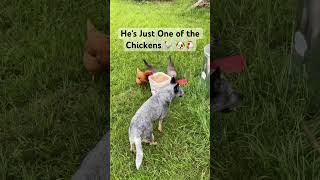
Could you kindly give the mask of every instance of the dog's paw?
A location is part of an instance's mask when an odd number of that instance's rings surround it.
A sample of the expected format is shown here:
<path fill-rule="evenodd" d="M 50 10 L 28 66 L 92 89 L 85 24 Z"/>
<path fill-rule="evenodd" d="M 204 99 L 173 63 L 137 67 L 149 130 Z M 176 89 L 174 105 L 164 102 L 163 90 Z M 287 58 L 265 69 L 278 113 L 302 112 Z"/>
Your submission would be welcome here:
<path fill-rule="evenodd" d="M 157 145 L 158 143 L 154 141 L 149 143 L 151 144 L 149 145 Z"/>
<path fill-rule="evenodd" d="M 135 148 L 131 147 L 130 150 L 132 153 L 136 153 L 136 152 Z"/>
<path fill-rule="evenodd" d="M 142 141 L 140 142 L 146 143 L 150 143 L 150 141 L 146 139 L 142 139 Z"/>

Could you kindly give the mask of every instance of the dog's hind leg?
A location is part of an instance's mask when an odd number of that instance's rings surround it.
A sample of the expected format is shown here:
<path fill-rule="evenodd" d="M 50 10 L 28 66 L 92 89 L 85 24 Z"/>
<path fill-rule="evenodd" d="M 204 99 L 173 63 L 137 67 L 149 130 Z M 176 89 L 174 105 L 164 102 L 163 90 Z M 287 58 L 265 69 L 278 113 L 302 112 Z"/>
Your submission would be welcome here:
<path fill-rule="evenodd" d="M 157 143 L 154 139 L 154 135 L 152 133 L 152 142 L 151 140 L 150 145 L 156 145 Z"/>
<path fill-rule="evenodd" d="M 135 147 L 134 143 L 131 144 L 130 142 L 130 151 L 135 153 Z"/>
<path fill-rule="evenodd" d="M 135 152 L 136 149 L 135 148 L 134 142 L 133 142 L 132 138 L 129 137 L 130 146 L 130 150 L 131 152 Z"/>
<path fill-rule="evenodd" d="M 163 124 L 162 126 L 163 122 L 163 119 L 160 119 L 159 121 L 158 130 L 161 132 L 163 132 Z"/>
<path fill-rule="evenodd" d="M 163 113 L 161 115 L 159 119 L 158 131 L 159 130 L 161 132 L 163 132 L 163 122 L 165 117 L 166 117 L 168 110 L 168 108 L 165 108 Z"/>
<path fill-rule="evenodd" d="M 149 130 L 146 135 L 146 139 L 149 144 L 152 145 L 156 145 L 157 143 L 156 141 L 155 143 L 154 136 L 152 130 Z"/>

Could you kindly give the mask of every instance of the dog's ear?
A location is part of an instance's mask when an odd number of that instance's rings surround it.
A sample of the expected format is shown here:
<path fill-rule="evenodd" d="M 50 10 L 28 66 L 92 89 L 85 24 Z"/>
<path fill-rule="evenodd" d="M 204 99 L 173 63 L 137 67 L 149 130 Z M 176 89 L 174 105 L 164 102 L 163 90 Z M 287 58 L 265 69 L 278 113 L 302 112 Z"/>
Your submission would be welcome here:
<path fill-rule="evenodd" d="M 170 84 L 171 83 L 172 84 L 176 84 L 176 79 L 173 77 L 172 76 Z"/>
<path fill-rule="evenodd" d="M 174 88 L 174 92 L 176 95 L 179 91 L 179 84 L 176 84 Z"/>
<path fill-rule="evenodd" d="M 217 67 L 214 72 L 213 72 L 211 77 L 214 79 L 221 79 L 221 75 L 222 75 L 220 67 Z"/>
<path fill-rule="evenodd" d="M 217 68 L 216 68 L 214 72 L 210 75 L 210 83 L 212 87 L 212 90 L 215 91 L 221 86 L 222 77 L 222 73 L 219 67 Z"/>

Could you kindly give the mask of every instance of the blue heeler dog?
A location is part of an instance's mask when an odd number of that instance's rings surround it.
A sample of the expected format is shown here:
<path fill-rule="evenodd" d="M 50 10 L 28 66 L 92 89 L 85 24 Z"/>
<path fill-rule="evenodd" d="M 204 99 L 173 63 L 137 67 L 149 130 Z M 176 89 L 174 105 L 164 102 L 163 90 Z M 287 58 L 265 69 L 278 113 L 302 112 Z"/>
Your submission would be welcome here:
<path fill-rule="evenodd" d="M 176 82 L 175 78 L 172 77 L 170 84 L 160 89 L 159 92 L 149 98 L 138 110 L 132 119 L 128 132 L 129 132 L 130 151 L 136 152 L 136 165 L 137 171 L 142 163 L 143 155 L 142 142 L 148 143 L 151 145 L 158 144 L 154 141 L 153 130 L 153 121 L 159 120 L 158 130 L 162 133 L 163 127 L 163 121 L 169 109 L 170 104 L 176 96 L 182 97 L 184 94 L 184 92 Z"/>

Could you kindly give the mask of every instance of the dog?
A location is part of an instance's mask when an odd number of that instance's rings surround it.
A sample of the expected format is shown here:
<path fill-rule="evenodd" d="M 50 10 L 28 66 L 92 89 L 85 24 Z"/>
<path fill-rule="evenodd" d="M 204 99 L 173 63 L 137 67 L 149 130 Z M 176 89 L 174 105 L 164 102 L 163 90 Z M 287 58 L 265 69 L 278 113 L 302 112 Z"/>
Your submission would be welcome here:
<path fill-rule="evenodd" d="M 184 96 L 184 92 L 182 88 L 177 84 L 176 79 L 172 77 L 170 84 L 162 88 L 154 95 L 149 98 L 137 111 L 132 119 L 128 130 L 130 146 L 130 151 L 134 152 L 136 153 L 136 157 L 135 164 L 138 171 L 142 162 L 143 156 L 142 142 L 148 143 L 151 145 L 157 144 L 154 139 L 153 132 L 153 122 L 159 119 L 159 124 L 158 129 L 161 133 L 163 130 L 163 121 L 169 109 L 170 104 L 176 96 L 180 97 Z"/>
<path fill-rule="evenodd" d="M 232 88 L 231 84 L 226 81 L 220 69 L 221 68 L 217 68 L 211 73 L 210 77 L 210 81 L 211 87 L 210 91 L 211 105 L 211 109 L 213 109 L 213 112 L 230 112 L 234 110 L 234 108 L 238 106 L 243 99 L 243 95 Z"/>
<path fill-rule="evenodd" d="M 109 155 L 110 149 L 109 145 L 110 143 L 110 135 L 109 131 L 108 131 L 99 142 L 94 149 L 91 150 L 87 155 L 82 162 L 80 167 L 77 171 L 72 177 L 72 180 L 106 180 L 110 179 L 110 171 L 109 167 L 110 163 L 110 153 Z"/>
<path fill-rule="evenodd" d="M 318 18 L 320 17 L 320 1 L 318 0 L 303 0 L 305 1 L 300 1 L 300 6 L 298 7 L 301 7 L 300 14 L 298 14 L 298 20 L 297 24 L 298 26 L 298 30 L 295 35 L 296 37 L 296 41 L 295 43 L 303 43 L 299 41 L 297 42 L 297 36 L 302 36 L 306 44 L 304 46 L 307 48 L 301 51 L 303 52 L 299 54 L 303 56 L 304 56 L 305 51 L 311 49 L 316 48 L 319 43 L 320 27 L 320 22 Z M 300 47 L 304 47 L 300 45 L 295 48 Z"/>

